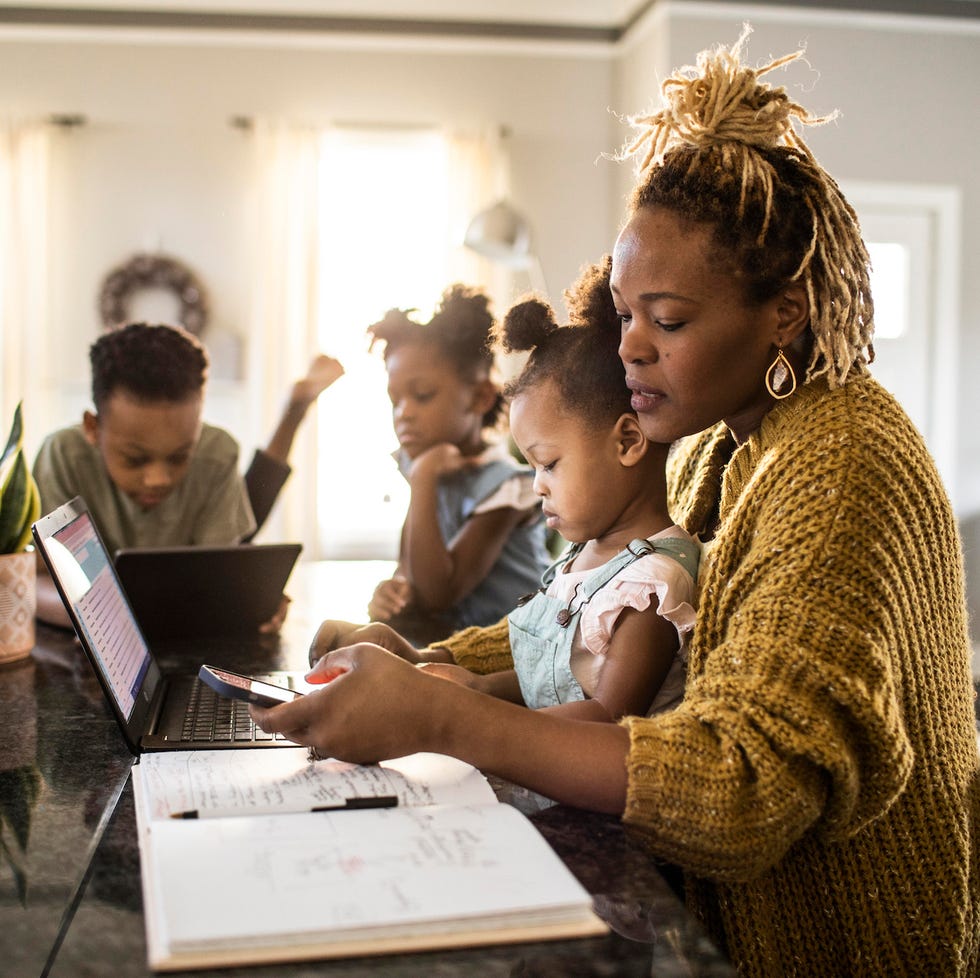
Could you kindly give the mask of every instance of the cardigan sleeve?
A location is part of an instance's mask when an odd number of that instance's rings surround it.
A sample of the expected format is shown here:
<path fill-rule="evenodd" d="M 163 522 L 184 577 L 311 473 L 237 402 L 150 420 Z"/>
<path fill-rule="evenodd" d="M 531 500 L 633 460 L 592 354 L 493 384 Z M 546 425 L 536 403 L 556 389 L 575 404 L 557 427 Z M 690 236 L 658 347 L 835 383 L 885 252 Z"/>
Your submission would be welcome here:
<path fill-rule="evenodd" d="M 447 649 L 452 655 L 455 663 L 477 674 L 486 674 L 514 668 L 510 648 L 508 619 L 505 617 L 493 625 L 482 627 L 470 627 L 457 632 L 448 638 L 435 644 L 440 648 Z"/>

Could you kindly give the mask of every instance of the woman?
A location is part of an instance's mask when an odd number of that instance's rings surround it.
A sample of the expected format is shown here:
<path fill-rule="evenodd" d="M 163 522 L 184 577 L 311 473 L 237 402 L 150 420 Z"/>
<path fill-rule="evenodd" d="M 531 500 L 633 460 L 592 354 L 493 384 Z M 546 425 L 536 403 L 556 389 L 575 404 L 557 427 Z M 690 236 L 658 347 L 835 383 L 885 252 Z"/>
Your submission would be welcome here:
<path fill-rule="evenodd" d="M 872 317 L 867 256 L 853 211 L 793 128 L 817 120 L 758 76 L 798 54 L 756 70 L 739 64 L 740 43 L 711 52 L 664 82 L 665 109 L 640 123 L 641 176 L 613 256 L 612 289 L 623 322 L 621 354 L 643 431 L 654 441 L 678 441 L 669 472 L 672 517 L 706 542 L 684 702 L 670 714 L 606 724 L 575 722 L 514 706 L 434 678 L 367 643 L 325 655 L 314 672 L 331 685 L 299 702 L 255 713 L 264 727 L 345 759 L 369 761 L 417 750 L 441 750 L 564 802 L 621 815 L 646 838 L 651 854 L 683 868 L 688 900 L 744 975 L 974 975 L 980 963 L 980 904 L 976 871 L 978 767 L 961 556 L 952 510 L 923 442 L 895 401 L 870 376 Z M 431 654 L 483 672 L 509 667 L 505 624 L 460 632 Z M 349 640 L 372 639 L 408 655 L 396 636 L 372 626 L 344 635 L 328 622 L 315 640 L 316 653 Z"/>

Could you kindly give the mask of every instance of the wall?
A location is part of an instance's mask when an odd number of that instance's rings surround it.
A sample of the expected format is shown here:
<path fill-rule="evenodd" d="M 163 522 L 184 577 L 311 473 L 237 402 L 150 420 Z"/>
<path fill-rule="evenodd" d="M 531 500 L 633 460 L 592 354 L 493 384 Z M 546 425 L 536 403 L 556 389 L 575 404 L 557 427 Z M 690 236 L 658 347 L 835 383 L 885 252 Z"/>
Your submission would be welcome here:
<path fill-rule="evenodd" d="M 599 158 L 627 135 L 615 116 L 654 106 L 660 78 L 710 44 L 735 41 L 744 17 L 754 23 L 747 56 L 760 61 L 805 45 L 812 68 L 797 64 L 775 77 L 816 111 L 840 109 L 838 122 L 808 134 L 815 153 L 841 182 L 883 180 L 954 187 L 962 193 L 957 338 L 960 361 L 947 378 L 956 399 L 957 473 L 950 492 L 964 517 L 980 511 L 980 427 L 969 422 L 978 414 L 980 390 L 970 375 L 980 360 L 980 235 L 980 186 L 973 168 L 980 155 L 975 96 L 980 87 L 980 25 L 975 21 L 864 15 L 662 0 L 619 46 L 512 43 L 418 44 L 332 42 L 318 46 L 308 40 L 171 36 L 152 41 L 139 34 L 0 34 L 0 114 L 21 116 L 80 111 L 90 120 L 83 128 L 58 134 L 55 165 L 64 197 L 55 201 L 50 380 L 59 397 L 29 435 L 73 417 L 85 396 L 85 349 L 99 329 L 94 304 L 99 281 L 109 267 L 136 249 L 160 246 L 187 259 L 208 283 L 215 308 L 209 341 L 232 347 L 243 319 L 248 136 L 228 125 L 231 115 L 263 115 L 316 124 L 343 121 L 447 124 L 458 128 L 502 124 L 511 128 L 513 197 L 532 219 L 545 276 L 554 297 L 574 278 L 579 266 L 612 246 L 629 180 L 628 168 Z M 233 418 L 236 434 L 249 443 L 263 435 L 261 420 Z"/>
<path fill-rule="evenodd" d="M 980 22 L 745 6 L 731 12 L 720 4 L 664 2 L 632 32 L 616 65 L 615 106 L 623 112 L 652 106 L 661 79 L 678 66 L 693 63 L 700 49 L 735 42 L 746 19 L 754 27 L 744 54 L 751 63 L 760 63 L 804 47 L 809 66 L 799 63 L 767 76 L 815 113 L 841 112 L 836 122 L 807 130 L 806 137 L 813 152 L 841 184 L 861 182 L 938 185 L 957 189 L 961 197 L 958 286 L 953 307 L 959 309 L 958 322 L 953 325 L 959 356 L 943 380 L 953 387 L 956 463 L 950 494 L 963 518 L 980 511 L 980 427 L 971 421 L 980 414 L 980 389 L 972 377 L 980 362 L 980 280 L 973 271 L 980 266 L 980 186 L 974 162 L 980 155 L 980 129 L 976 124 L 976 94 L 980 89 Z M 620 199 L 625 187 L 620 176 L 615 195 Z"/>
<path fill-rule="evenodd" d="M 0 34 L 0 115 L 31 118 L 55 112 L 85 114 L 87 125 L 56 134 L 53 184 L 62 191 L 54 202 L 47 415 L 33 420 L 29 435 L 36 444 L 44 430 L 73 420 L 87 401 L 87 347 L 100 329 L 95 304 L 99 284 L 108 269 L 137 250 L 161 248 L 186 260 L 207 284 L 214 311 L 204 340 L 233 355 L 245 322 L 249 134 L 228 125 L 232 115 L 262 116 L 315 125 L 343 122 L 443 125 L 468 131 L 501 124 L 510 130 L 513 202 L 530 217 L 546 281 L 557 298 L 584 262 L 609 249 L 611 219 L 608 180 L 594 162 L 609 147 L 612 47 L 469 44 L 412 49 L 378 42 L 358 48 L 349 41 L 319 47 L 293 40 L 186 38 L 151 41 L 140 35 L 21 37 Z M 222 369 L 211 390 L 209 415 L 230 427 L 246 446 L 265 436 L 269 419 L 250 419 L 238 410 L 241 382 Z"/>

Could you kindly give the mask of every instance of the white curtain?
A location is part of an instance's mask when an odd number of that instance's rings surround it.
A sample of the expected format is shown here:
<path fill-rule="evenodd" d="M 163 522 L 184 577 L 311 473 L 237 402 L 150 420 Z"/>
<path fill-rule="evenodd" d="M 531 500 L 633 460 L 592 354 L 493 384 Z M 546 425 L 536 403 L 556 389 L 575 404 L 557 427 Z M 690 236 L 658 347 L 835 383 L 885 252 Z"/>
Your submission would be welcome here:
<path fill-rule="evenodd" d="M 4 442 L 17 401 L 24 400 L 25 424 L 30 441 L 40 437 L 43 366 L 47 331 L 48 207 L 48 178 L 51 129 L 44 123 L 17 123 L 0 121 L 0 442 Z"/>
<path fill-rule="evenodd" d="M 256 173 L 253 239 L 252 320 L 249 334 L 248 377 L 251 405 L 260 443 L 266 439 L 281 411 L 291 383 L 304 372 L 309 361 L 319 349 L 318 324 L 326 318 L 319 274 L 325 252 L 329 252 L 331 228 L 322 225 L 322 163 L 328 142 L 323 131 L 257 121 L 253 130 Z M 446 243 L 448 276 L 443 286 L 455 280 L 485 287 L 499 313 L 512 298 L 513 274 L 467 250 L 461 245 L 468 221 L 476 212 L 508 194 L 507 173 L 499 131 L 478 134 L 447 136 L 449 234 Z M 320 556 L 317 528 L 316 486 L 317 411 L 310 409 L 293 447 L 291 478 L 259 539 L 295 539 L 305 543 L 304 558 Z M 328 393 L 334 417 L 342 409 L 338 392 Z M 362 346 L 365 324 L 357 319 L 358 346 Z M 338 352 L 332 342 L 327 352 Z"/>
<path fill-rule="evenodd" d="M 301 377 L 318 349 L 317 324 L 319 305 L 319 171 L 322 137 L 317 130 L 258 121 L 253 128 L 255 189 L 252 236 L 252 296 L 247 361 L 247 381 L 254 423 L 260 445 L 268 439 L 283 409 L 292 382 Z M 306 544 L 305 557 L 316 558 L 316 517 L 315 482 L 316 410 L 310 409 L 298 433 L 289 459 L 294 471 L 259 538 L 297 540 Z"/>
<path fill-rule="evenodd" d="M 502 314 L 513 297 L 514 276 L 511 270 L 464 247 L 462 243 L 469 222 L 478 212 L 510 196 L 509 168 L 503 139 L 499 126 L 479 133 L 455 133 L 448 136 L 449 214 L 454 246 L 450 254 L 451 280 L 481 285 L 493 301 L 495 313 Z"/>

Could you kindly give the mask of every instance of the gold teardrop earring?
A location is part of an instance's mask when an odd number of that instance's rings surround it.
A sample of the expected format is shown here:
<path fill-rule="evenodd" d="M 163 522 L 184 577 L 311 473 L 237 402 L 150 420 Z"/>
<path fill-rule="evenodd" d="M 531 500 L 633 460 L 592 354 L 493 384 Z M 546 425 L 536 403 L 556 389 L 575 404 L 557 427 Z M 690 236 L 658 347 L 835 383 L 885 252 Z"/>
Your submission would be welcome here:
<path fill-rule="evenodd" d="M 785 356 L 781 347 L 778 347 L 776 357 L 768 369 L 765 376 L 765 384 L 770 395 L 775 399 L 780 400 L 790 396 L 797 388 L 797 379 L 791 363 Z M 788 379 L 790 383 L 788 390 L 782 390 Z"/>

